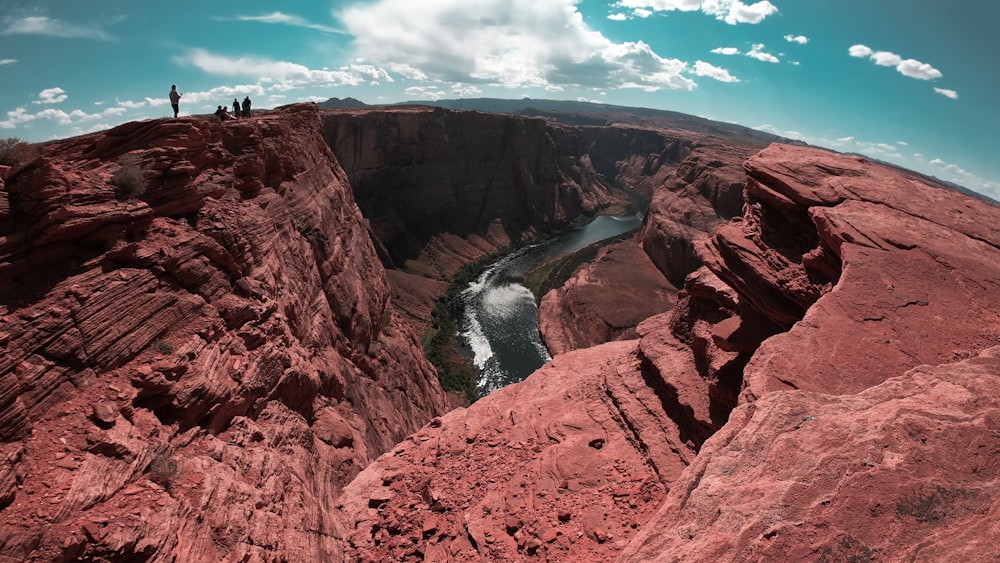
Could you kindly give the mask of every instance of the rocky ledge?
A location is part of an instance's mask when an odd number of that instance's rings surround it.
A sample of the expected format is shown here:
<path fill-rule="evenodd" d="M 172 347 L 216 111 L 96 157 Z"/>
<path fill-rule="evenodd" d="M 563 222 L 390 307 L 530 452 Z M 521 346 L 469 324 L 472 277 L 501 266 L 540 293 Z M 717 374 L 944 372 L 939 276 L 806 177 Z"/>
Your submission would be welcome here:
<path fill-rule="evenodd" d="M 996 403 L 1000 333 L 1000 208 L 936 185 L 914 174 L 816 149 L 775 144 L 746 161 L 743 214 L 694 245 L 703 267 L 688 276 L 673 310 L 640 323 L 637 338 L 562 354 L 526 380 L 440 418 L 367 467 L 341 496 L 351 556 L 364 560 L 497 561 L 519 559 L 611 561 L 823 560 L 963 557 L 988 561 L 999 554 L 990 540 L 996 533 L 1000 478 L 995 461 L 1000 451 L 1000 404 Z"/>

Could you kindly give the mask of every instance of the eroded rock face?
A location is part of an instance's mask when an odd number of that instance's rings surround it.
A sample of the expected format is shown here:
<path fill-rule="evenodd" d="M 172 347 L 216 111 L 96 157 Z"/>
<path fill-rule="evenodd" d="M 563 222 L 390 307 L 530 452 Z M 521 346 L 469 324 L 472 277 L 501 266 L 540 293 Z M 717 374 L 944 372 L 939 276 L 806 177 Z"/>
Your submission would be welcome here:
<path fill-rule="evenodd" d="M 856 394 L 834 395 L 797 391 L 771 393 L 732 412 L 729 423 L 706 443 L 695 462 L 675 484 L 655 521 L 648 524 L 621 557 L 620 561 L 760 561 L 845 560 L 990 561 L 1000 557 L 994 538 L 1000 533 L 1000 416 L 1000 347 L 994 347 L 969 360 L 934 367 L 922 366 Z"/>
<path fill-rule="evenodd" d="M 390 286 L 343 172 L 321 137 L 320 113 L 310 105 L 288 107 L 257 118 L 219 124 L 195 119 L 138 122 L 49 146 L 45 157 L 7 176 L 4 186 L 10 217 L 0 235 L 0 439 L 0 551 L 12 559 L 68 560 L 74 557 L 211 561 L 248 559 L 328 560 L 340 558 L 338 519 L 331 517 L 333 498 L 363 466 L 445 409 L 445 399 L 415 337 L 389 306 Z M 123 153 L 137 156 L 147 187 L 133 199 L 117 199 L 112 179 Z"/>
<path fill-rule="evenodd" d="M 349 560 L 382 561 L 422 558 L 428 561 L 510 561 L 531 555 L 556 560 L 609 561 L 616 556 L 661 503 L 668 486 L 694 457 L 694 443 L 661 405 L 671 399 L 645 380 L 642 353 L 636 340 L 610 343 L 561 355 L 523 382 L 497 391 L 468 408 L 458 409 L 436 420 L 368 467 L 344 492 L 339 502 L 350 533 Z"/>
<path fill-rule="evenodd" d="M 434 235 L 486 235 L 486 227 L 499 221 L 507 237 L 514 239 L 537 230 L 561 224 L 629 199 L 625 193 L 598 175 L 576 130 L 533 118 L 419 107 L 406 107 L 371 110 L 331 110 L 324 113 L 324 135 L 350 178 L 359 205 L 398 265 L 417 257 Z"/>
<path fill-rule="evenodd" d="M 350 553 L 373 560 L 424 556 L 432 560 L 507 560 L 536 555 L 556 560 L 675 561 L 845 559 L 993 558 L 998 474 L 991 464 L 1000 450 L 998 392 L 1000 321 L 988 298 L 999 294 L 996 228 L 1000 210 L 899 171 L 819 150 L 774 145 L 748 161 L 743 214 L 695 246 L 703 266 L 689 275 L 672 311 L 640 322 L 637 339 L 565 353 L 525 380 L 446 416 L 361 472 L 342 498 L 352 529 Z M 552 489 L 547 463 L 589 474 L 593 459 L 611 475 L 639 477 L 640 462 L 663 469 L 642 478 L 668 493 L 657 516 L 647 521 L 641 493 L 622 494 L 629 512 L 617 502 L 621 482 L 583 479 L 580 491 Z M 580 522 L 562 506 L 566 500 L 599 508 Z M 568 426 L 573 431 L 544 443 L 542 429 Z M 602 461 L 604 447 L 624 464 Z"/>
<path fill-rule="evenodd" d="M 656 173 L 650 206 L 639 236 L 645 250 L 654 263 L 674 286 L 683 287 L 685 276 L 701 266 L 701 260 L 696 254 L 694 242 L 712 233 L 717 226 L 742 213 L 744 174 L 742 163 L 761 147 L 753 145 L 717 142 L 692 143 L 679 165 L 664 167 Z"/>
<path fill-rule="evenodd" d="M 539 328 L 548 349 L 554 355 L 619 339 L 633 339 L 637 337 L 635 329 L 640 322 L 652 316 L 668 311 L 672 307 L 676 290 L 655 267 L 636 241 L 628 240 L 602 249 L 594 261 L 583 266 L 560 288 L 551 290 L 543 297 L 539 306 Z"/>
<path fill-rule="evenodd" d="M 744 395 L 748 401 L 775 390 L 795 388 L 837 393 L 853 393 L 881 382 L 886 377 L 924 363 L 934 365 L 968 357 L 1000 341 L 1000 311 L 995 304 L 1000 291 L 1000 224 L 997 207 L 948 189 L 932 186 L 902 171 L 868 163 L 862 159 L 798 147 L 773 145 L 747 161 L 746 211 L 742 220 L 723 226 L 701 249 L 700 256 L 712 271 L 733 287 L 751 308 L 789 331 L 765 342 L 746 369 Z"/>

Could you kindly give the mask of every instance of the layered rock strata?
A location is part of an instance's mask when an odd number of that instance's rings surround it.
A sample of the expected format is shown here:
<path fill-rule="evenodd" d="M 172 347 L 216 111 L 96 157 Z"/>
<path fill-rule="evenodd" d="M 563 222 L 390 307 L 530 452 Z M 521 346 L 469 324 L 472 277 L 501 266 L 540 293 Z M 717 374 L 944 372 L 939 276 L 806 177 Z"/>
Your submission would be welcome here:
<path fill-rule="evenodd" d="M 816 149 L 773 145 L 747 161 L 743 214 L 694 246 L 704 266 L 688 276 L 675 308 L 638 325 L 640 338 L 562 354 L 526 380 L 443 417 L 368 467 L 343 494 L 352 553 L 361 559 L 402 558 L 487 561 L 537 557 L 552 560 L 686 561 L 927 557 L 992 554 L 990 517 L 996 510 L 997 471 L 983 465 L 996 457 L 998 404 L 993 399 L 997 370 L 1000 318 L 988 300 L 1000 294 L 999 209 L 900 171 Z M 656 516 L 648 520 L 643 490 L 668 491 Z M 622 480 L 640 480 L 644 484 L 631 492 Z"/>
<path fill-rule="evenodd" d="M 8 174 L 3 187 L 6 220 L 0 233 L 0 450 L 0 550 L 8 560 L 271 560 L 327 560 L 341 557 L 333 499 L 366 464 L 445 409 L 445 399 L 415 337 L 389 306 L 390 286 L 346 178 L 322 138 L 319 111 L 308 105 L 288 107 L 257 118 L 217 124 L 195 119 L 138 122 L 48 146 L 44 157 Z M 123 196 L 119 171 L 128 164 L 123 155 L 134 157 L 133 171 L 145 186 Z"/>

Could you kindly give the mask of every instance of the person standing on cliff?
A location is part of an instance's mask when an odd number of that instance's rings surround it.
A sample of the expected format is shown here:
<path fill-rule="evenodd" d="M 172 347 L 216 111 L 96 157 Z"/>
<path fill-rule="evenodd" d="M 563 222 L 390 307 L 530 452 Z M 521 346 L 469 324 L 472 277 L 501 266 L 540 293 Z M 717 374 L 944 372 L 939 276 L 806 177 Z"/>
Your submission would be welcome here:
<path fill-rule="evenodd" d="M 248 95 L 242 102 L 242 116 L 245 118 L 249 118 L 251 109 L 251 101 Z M 235 99 L 234 102 L 235 105 Z"/>
<path fill-rule="evenodd" d="M 235 118 L 239 118 L 241 114 L 240 104 L 237 98 L 234 98 L 233 105 L 232 103 L 233 113 L 233 117 Z"/>
<path fill-rule="evenodd" d="M 170 101 L 174 114 L 174 118 L 178 118 L 179 106 L 179 102 L 182 94 L 177 91 L 177 86 L 173 84 L 169 96 Z"/>

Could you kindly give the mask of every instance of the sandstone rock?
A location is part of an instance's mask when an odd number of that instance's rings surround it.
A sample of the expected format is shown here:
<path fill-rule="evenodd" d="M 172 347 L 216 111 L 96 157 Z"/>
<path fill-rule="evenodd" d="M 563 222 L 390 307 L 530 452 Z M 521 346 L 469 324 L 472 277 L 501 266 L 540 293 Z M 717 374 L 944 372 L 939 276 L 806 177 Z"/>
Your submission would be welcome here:
<path fill-rule="evenodd" d="M 337 492 L 369 461 L 444 410 L 445 399 L 414 335 L 389 308 L 390 286 L 343 172 L 321 137 L 320 113 L 308 104 L 277 110 L 254 120 L 217 124 L 195 119 L 146 121 L 51 144 L 45 155 L 6 179 L 3 189 L 16 230 L 0 240 L 0 332 L 5 334 L 0 366 L 0 496 L 0 543 L 6 556 L 16 559 L 128 558 L 203 561 L 282 558 L 305 560 L 340 559 L 338 520 L 330 517 Z M 117 201 L 109 178 L 122 154 L 135 154 L 147 169 L 147 190 L 137 200 Z"/>
<path fill-rule="evenodd" d="M 635 241 L 626 241 L 602 249 L 596 260 L 580 268 L 568 282 L 546 294 L 539 305 L 539 328 L 548 349 L 554 355 L 577 349 L 589 347 L 616 339 L 636 338 L 635 328 L 642 320 L 670 309 L 676 290 L 653 265 Z"/>
<path fill-rule="evenodd" d="M 734 411 L 727 426 L 706 443 L 697 460 L 672 489 L 655 521 L 647 525 L 622 556 L 621 561 L 763 561 L 824 559 L 831 560 L 995 560 L 1000 552 L 992 540 L 1000 531 L 1000 473 L 995 462 L 1000 453 L 1000 377 L 1000 348 L 994 347 L 971 359 L 935 367 L 923 366 L 854 395 L 831 395 L 798 391 L 771 393 Z"/>
<path fill-rule="evenodd" d="M 462 529 L 457 546 L 471 546 L 452 554 L 452 560 L 514 560 L 531 552 L 555 560 L 609 560 L 619 548 L 611 539 L 636 533 L 634 529 L 618 531 L 624 519 L 642 523 L 658 505 L 668 486 L 691 460 L 694 452 L 662 405 L 671 398 L 661 395 L 644 380 L 634 341 L 616 342 L 561 355 L 521 383 L 497 391 L 466 409 L 458 409 L 441 417 L 439 426 L 430 425 L 365 469 L 341 495 L 345 529 L 352 529 L 350 558 L 384 560 L 416 533 L 419 548 L 426 553 L 432 548 L 421 527 L 430 515 L 438 517 L 437 530 Z M 371 507 L 368 498 L 387 483 L 398 493 L 383 505 Z M 386 530 L 395 521 L 400 532 L 383 538 L 372 530 Z M 579 513 L 586 509 L 600 517 L 586 518 Z M 394 512 L 402 508 L 403 518 L 397 522 Z M 560 534 L 577 542 L 557 540 Z"/>
<path fill-rule="evenodd" d="M 748 160 L 747 204 L 744 219 L 721 228 L 699 252 L 708 267 L 738 292 L 744 301 L 763 316 L 791 330 L 766 341 L 746 369 L 744 394 L 747 401 L 774 390 L 796 388 L 838 393 L 857 392 L 889 376 L 922 363 L 938 364 L 969 356 L 1000 340 L 1000 313 L 994 305 L 1000 278 L 1000 233 L 995 206 L 942 187 L 933 186 L 905 172 L 814 149 L 774 145 Z"/>

